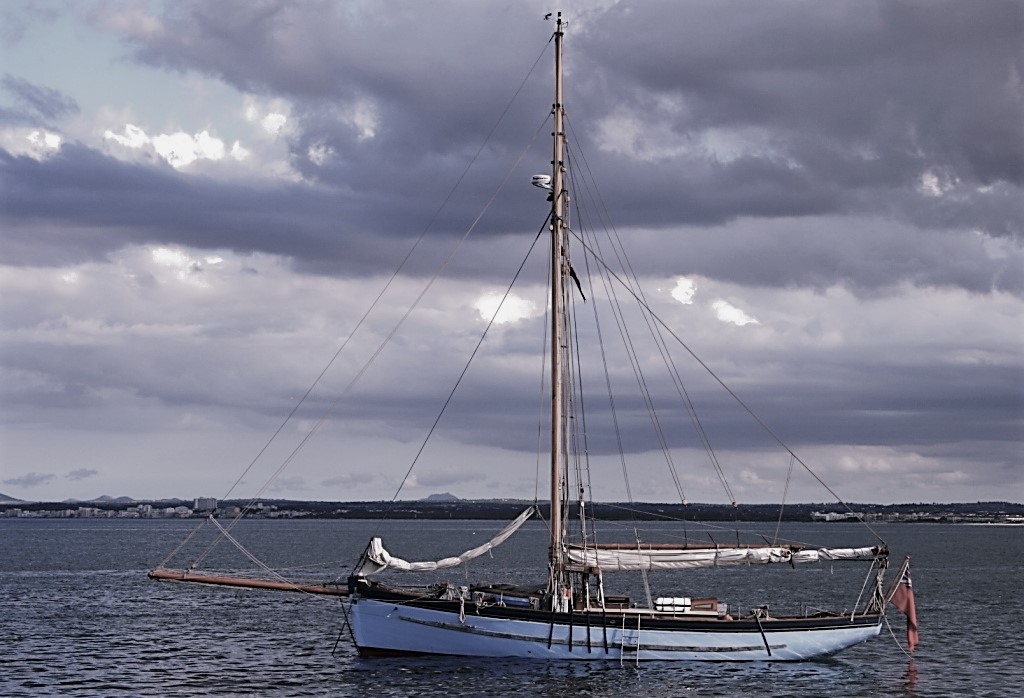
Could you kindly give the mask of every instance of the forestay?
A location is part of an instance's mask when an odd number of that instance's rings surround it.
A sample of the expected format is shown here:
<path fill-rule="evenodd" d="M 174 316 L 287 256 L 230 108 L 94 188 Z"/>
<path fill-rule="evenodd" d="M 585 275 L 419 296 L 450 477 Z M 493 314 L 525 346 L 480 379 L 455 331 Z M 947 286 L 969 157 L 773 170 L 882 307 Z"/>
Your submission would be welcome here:
<path fill-rule="evenodd" d="M 361 575 L 371 575 L 387 569 L 400 571 L 427 572 L 454 567 L 481 556 L 504 542 L 524 524 L 536 510 L 532 505 L 486 543 L 469 550 L 457 556 L 444 558 L 437 561 L 427 561 L 411 562 L 392 556 L 383 546 L 381 538 L 377 537 L 372 538 L 363 556 L 362 563 L 357 573 Z"/>
<path fill-rule="evenodd" d="M 886 550 L 880 546 L 856 548 L 828 548 L 797 550 L 782 546 L 695 548 L 585 548 L 570 545 L 567 556 L 572 563 L 601 568 L 602 571 L 617 571 L 663 569 L 681 569 L 777 563 L 806 563 L 822 561 L 857 560 L 872 560 L 887 554 Z"/>

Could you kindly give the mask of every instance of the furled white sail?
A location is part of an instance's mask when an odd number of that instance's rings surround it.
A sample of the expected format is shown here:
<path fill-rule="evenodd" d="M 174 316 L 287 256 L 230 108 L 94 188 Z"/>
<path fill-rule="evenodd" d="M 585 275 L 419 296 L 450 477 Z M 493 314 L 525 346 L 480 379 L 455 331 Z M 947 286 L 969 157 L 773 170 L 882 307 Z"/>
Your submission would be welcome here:
<path fill-rule="evenodd" d="M 357 572 L 361 575 L 370 575 L 386 569 L 402 571 L 425 572 L 454 567 L 481 556 L 504 542 L 524 524 L 536 510 L 532 505 L 486 543 L 469 550 L 457 556 L 445 558 L 437 561 L 429 561 L 411 562 L 392 556 L 383 546 L 381 538 L 377 537 L 372 538 L 366 550 L 361 568 Z"/>
<path fill-rule="evenodd" d="M 876 547 L 846 548 L 826 548 L 801 550 L 793 552 L 793 563 L 803 563 L 825 561 L 860 560 L 868 560 L 887 555 L 887 549 Z"/>
<path fill-rule="evenodd" d="M 573 563 L 600 568 L 604 571 L 620 571 L 648 569 L 678 569 L 780 563 L 805 563 L 823 560 L 870 560 L 886 553 L 879 547 L 801 550 L 794 552 L 791 548 L 780 546 L 698 548 L 655 548 L 642 546 L 638 548 L 584 548 L 572 546 L 568 550 L 568 559 Z"/>

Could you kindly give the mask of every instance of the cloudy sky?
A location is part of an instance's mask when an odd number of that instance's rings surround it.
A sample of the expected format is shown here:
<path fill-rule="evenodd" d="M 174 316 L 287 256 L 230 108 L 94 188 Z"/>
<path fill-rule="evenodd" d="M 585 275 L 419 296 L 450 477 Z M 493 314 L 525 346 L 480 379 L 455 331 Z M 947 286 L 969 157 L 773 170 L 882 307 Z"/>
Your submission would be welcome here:
<path fill-rule="evenodd" d="M 0 306 L 2 337 L 0 492 L 21 499 L 252 495 L 317 499 L 391 498 L 493 309 L 542 224 L 545 204 L 528 179 L 547 167 L 551 86 L 548 11 L 561 8 L 567 17 L 567 100 L 573 135 L 654 309 L 813 469 L 849 502 L 1024 500 L 1024 2 L 813 2 L 541 2 L 190 0 L 11 1 L 0 4 Z M 542 260 L 531 264 L 400 496 L 411 499 L 446 490 L 461 497 L 534 496 L 540 365 L 528 352 L 543 340 Z M 714 402 L 695 371 L 693 394 L 732 490 L 741 502 L 775 501 L 783 494 L 790 461 L 749 429 L 738 410 Z M 622 402 L 632 497 L 655 502 L 677 498 L 663 459 L 641 445 L 644 427 Z M 689 500 L 722 501 L 721 487 L 691 435 L 669 419 L 669 442 Z M 264 455 L 258 456 L 423 234 L 427 233 L 379 304 Z M 626 493 L 618 458 L 595 436 L 596 499 L 621 501 Z M 429 292 L 353 389 L 345 388 L 438 270 Z M 786 499 L 825 502 L 829 495 L 795 472 Z M 324 414 L 324 424 L 290 462 L 290 454 Z"/>

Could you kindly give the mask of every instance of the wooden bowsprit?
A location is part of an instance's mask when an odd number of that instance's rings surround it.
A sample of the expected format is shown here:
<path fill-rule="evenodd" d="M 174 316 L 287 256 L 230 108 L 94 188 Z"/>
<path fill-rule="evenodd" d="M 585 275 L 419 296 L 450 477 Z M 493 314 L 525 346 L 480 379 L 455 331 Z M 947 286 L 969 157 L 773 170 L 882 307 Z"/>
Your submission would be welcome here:
<path fill-rule="evenodd" d="M 344 597 L 349 595 L 348 588 L 339 586 L 293 583 L 282 581 L 213 575 L 182 570 L 176 570 L 154 569 L 148 573 L 149 578 L 162 581 L 184 582 L 220 586 L 286 591 Z"/>

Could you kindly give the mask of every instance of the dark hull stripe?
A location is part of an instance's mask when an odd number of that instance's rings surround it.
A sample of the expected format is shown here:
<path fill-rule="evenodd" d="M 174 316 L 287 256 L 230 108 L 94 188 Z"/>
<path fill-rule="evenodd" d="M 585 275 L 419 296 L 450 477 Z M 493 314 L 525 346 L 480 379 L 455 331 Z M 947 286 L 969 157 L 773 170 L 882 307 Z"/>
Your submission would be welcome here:
<path fill-rule="evenodd" d="M 511 633 L 492 631 L 460 624 L 435 621 L 429 621 L 402 616 L 398 616 L 404 621 L 446 630 L 498 638 L 542 644 L 549 641 L 534 636 Z M 716 647 L 696 646 L 656 645 L 641 643 L 638 648 L 635 644 L 625 645 L 621 648 L 624 653 L 634 653 L 639 651 L 692 652 L 710 653 L 760 651 L 764 649 L 764 645 Z M 565 645 L 585 649 L 585 640 L 578 641 L 571 643 L 566 639 L 552 638 L 549 644 Z M 770 649 L 779 650 L 786 648 L 786 644 L 773 644 Z"/>
<path fill-rule="evenodd" d="M 463 607 L 456 601 L 415 600 L 393 593 L 377 592 L 369 594 L 363 593 L 364 598 L 387 603 L 393 603 L 398 607 L 407 606 L 452 614 L 457 617 L 462 609 L 465 615 L 507 620 L 526 620 L 546 625 L 579 627 L 586 622 L 586 611 L 571 614 L 498 606 L 479 606 L 467 601 Z M 593 628 L 619 629 L 625 619 L 627 630 L 634 631 L 639 630 L 735 632 L 759 632 L 758 622 L 752 618 L 732 619 L 685 618 L 678 616 L 661 617 L 634 613 L 623 613 L 610 610 L 603 613 L 597 608 L 590 612 L 589 622 Z M 840 628 L 872 627 L 881 623 L 881 613 L 855 616 L 797 617 L 761 618 L 761 627 L 765 632 L 830 630 Z"/>

